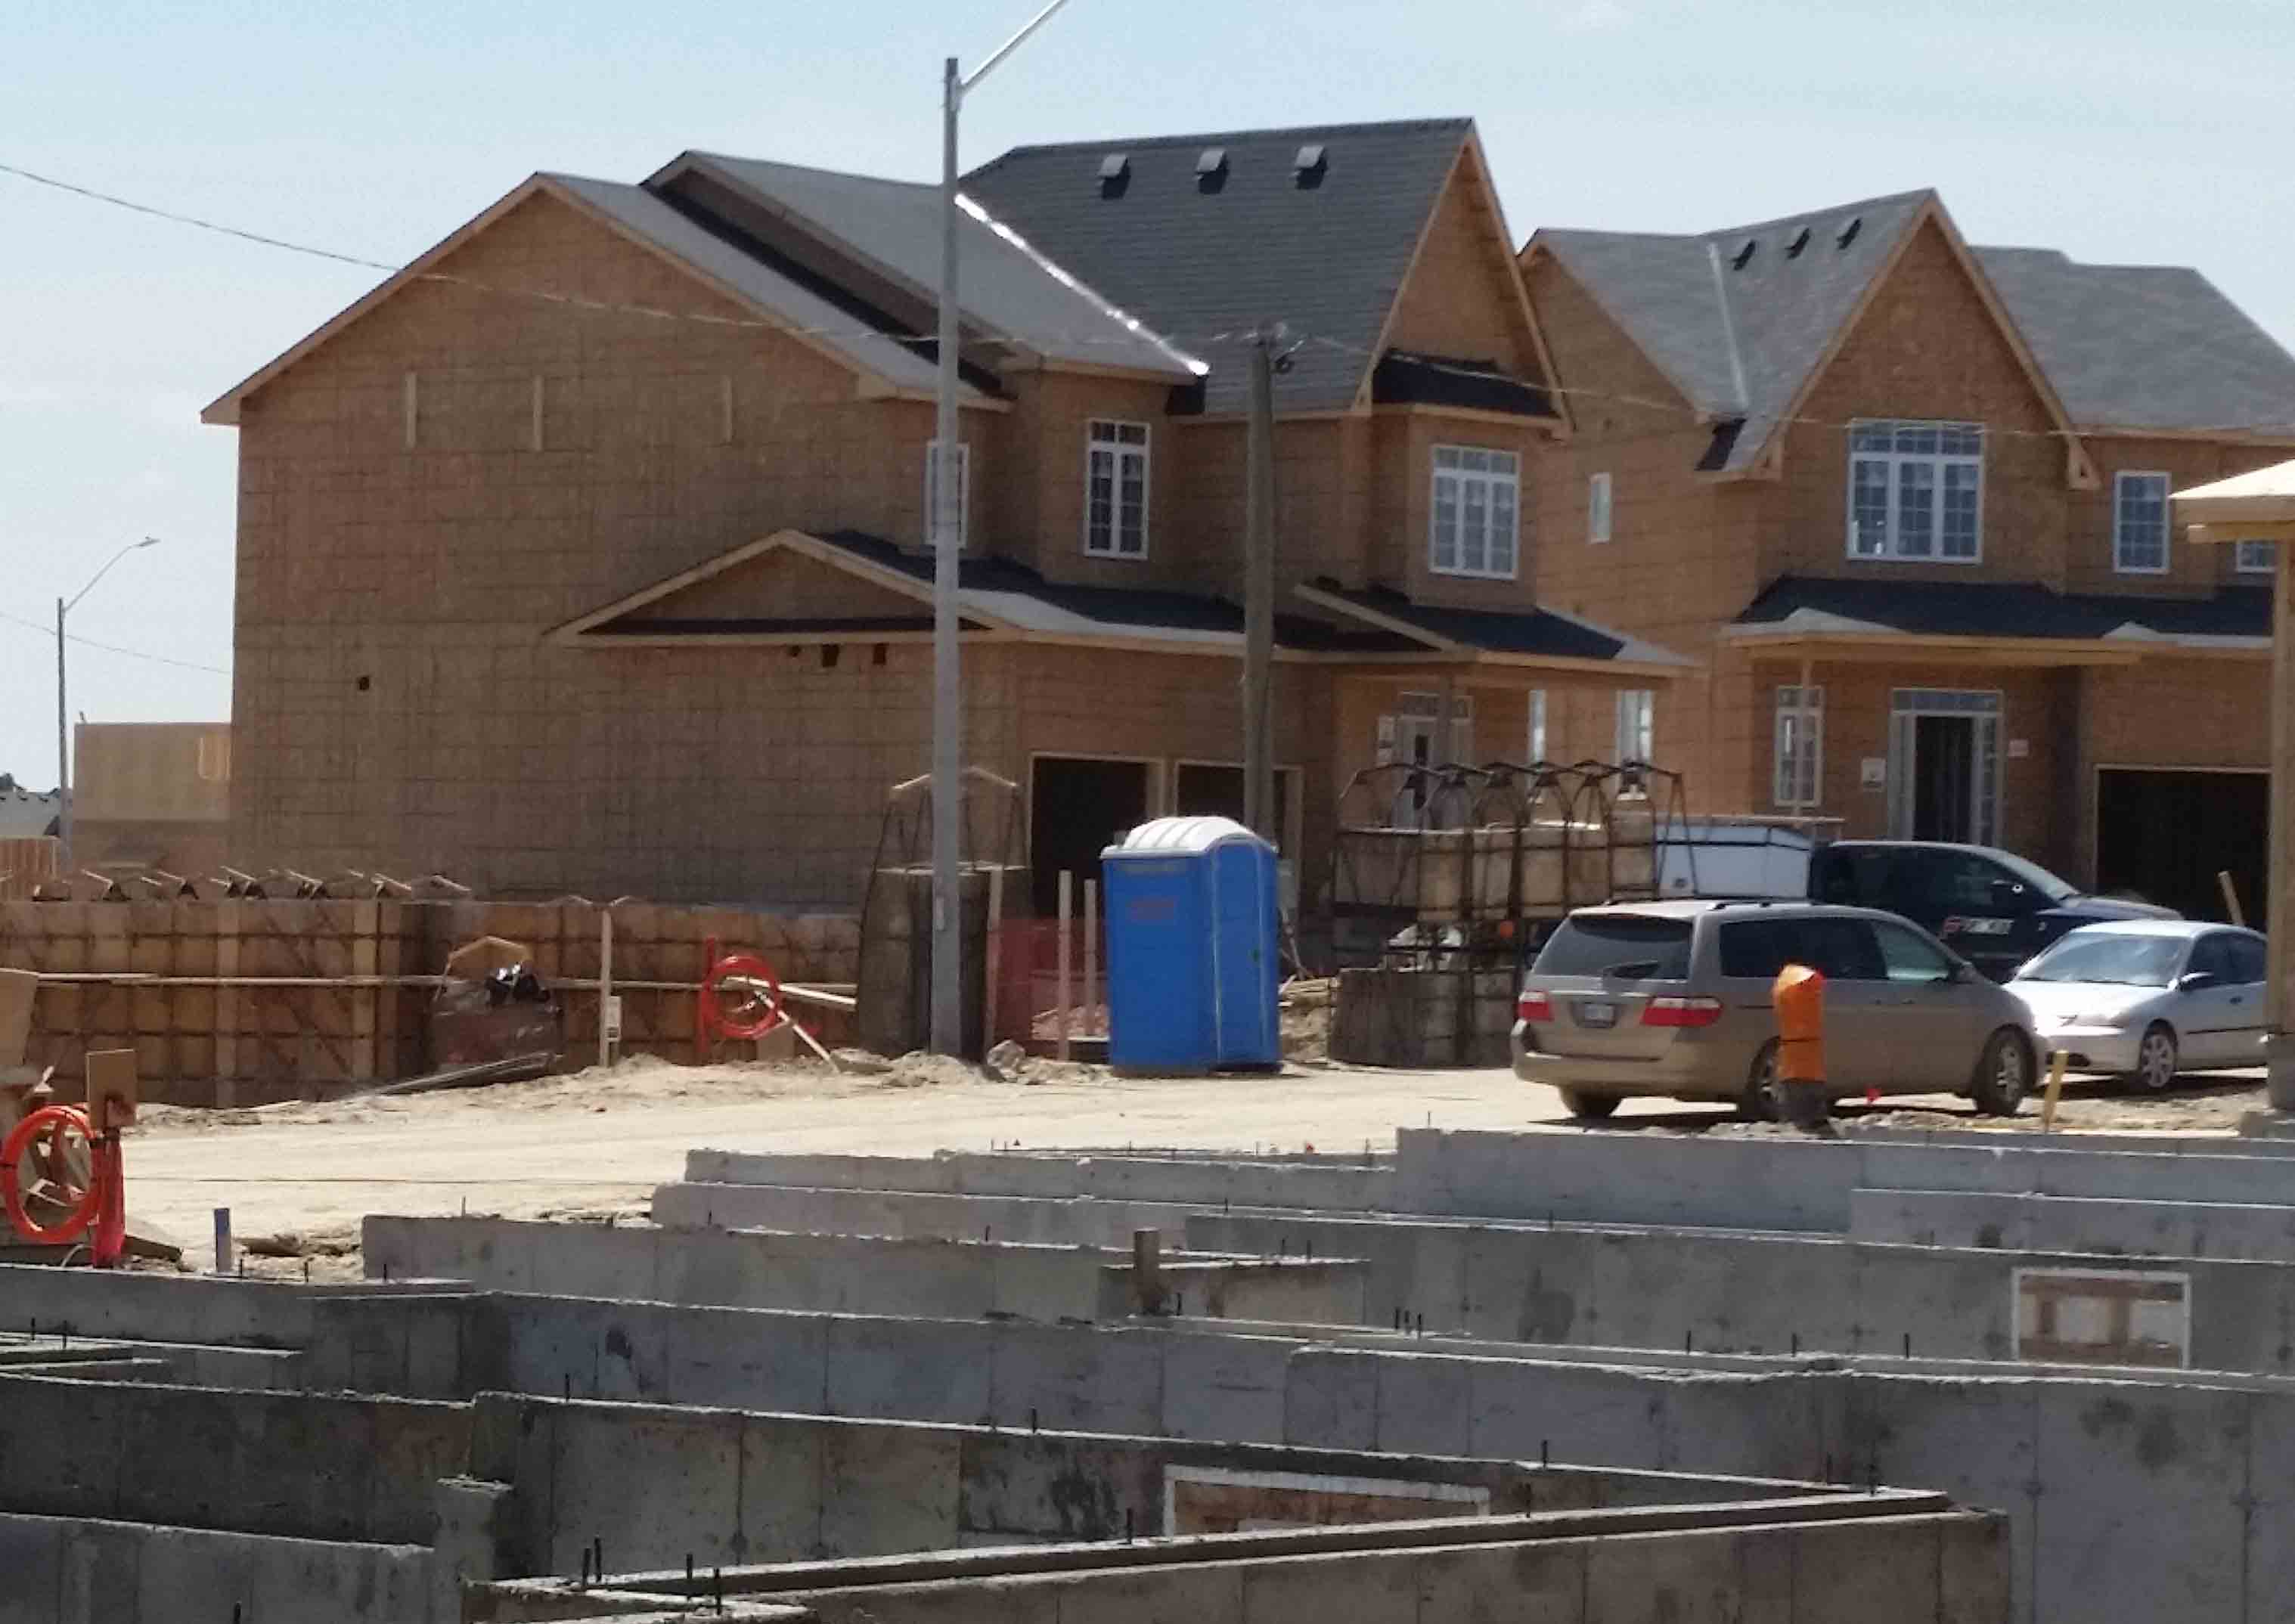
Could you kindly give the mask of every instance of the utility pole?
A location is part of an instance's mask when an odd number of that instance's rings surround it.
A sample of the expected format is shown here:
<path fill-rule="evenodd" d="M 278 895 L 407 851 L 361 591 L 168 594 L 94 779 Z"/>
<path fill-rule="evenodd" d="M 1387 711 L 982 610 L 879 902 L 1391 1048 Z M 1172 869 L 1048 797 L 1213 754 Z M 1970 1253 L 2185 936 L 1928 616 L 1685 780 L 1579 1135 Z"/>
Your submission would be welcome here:
<path fill-rule="evenodd" d="M 958 1055 L 963 1048 L 964 1023 L 960 879 L 964 801 L 960 648 L 957 604 L 966 459 L 960 443 L 958 150 L 960 114 L 964 96 L 1068 2 L 1051 0 L 968 76 L 960 76 L 957 58 L 945 58 L 943 77 L 942 253 L 937 327 L 937 379 L 935 450 L 928 451 L 931 544 L 935 554 L 932 797 L 931 1048 L 935 1054 Z"/>
<path fill-rule="evenodd" d="M 59 791 L 60 871 L 68 882 L 74 870 L 74 816 L 69 772 L 70 760 L 69 736 L 67 717 L 66 668 L 66 616 L 121 559 L 130 552 L 158 545 L 159 538 L 148 535 L 125 545 L 113 554 L 71 599 L 58 598 L 56 607 L 57 673 L 57 743 L 59 760 Z"/>
<path fill-rule="evenodd" d="M 1247 503 L 1245 579 L 1246 634 L 1242 688 L 1246 823 L 1272 843 L 1279 838 L 1272 759 L 1271 667 L 1272 664 L 1275 526 L 1272 375 L 1275 368 L 1275 332 L 1263 323 L 1254 332 L 1251 345 L 1247 472 Z"/>

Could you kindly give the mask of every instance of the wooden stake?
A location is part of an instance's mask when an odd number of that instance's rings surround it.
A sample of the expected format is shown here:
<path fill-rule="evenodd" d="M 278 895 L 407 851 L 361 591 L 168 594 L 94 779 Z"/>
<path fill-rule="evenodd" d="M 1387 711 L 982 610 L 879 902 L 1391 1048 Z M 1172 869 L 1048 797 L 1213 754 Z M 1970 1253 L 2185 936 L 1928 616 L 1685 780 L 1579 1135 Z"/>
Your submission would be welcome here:
<path fill-rule="evenodd" d="M 1058 877 L 1057 914 L 1058 940 L 1057 948 L 1056 997 L 1058 1026 L 1057 1057 L 1064 1062 L 1070 1057 L 1070 1002 L 1071 931 L 1074 877 L 1072 871 L 1061 870 Z"/>
<path fill-rule="evenodd" d="M 2062 1089 L 2069 1061 L 2069 1053 L 2062 1049 L 2051 1051 L 2049 1072 L 2046 1086 L 2042 1114 L 2042 1130 L 2044 1133 L 2053 1132 Z"/>
<path fill-rule="evenodd" d="M 1098 1034 L 1098 1012 L 1101 1002 L 1098 989 L 1098 879 L 1087 878 L 1084 883 L 1082 1005 L 1085 1035 Z"/>
<path fill-rule="evenodd" d="M 1003 896 L 1006 869 L 1000 860 L 989 868 L 984 942 L 983 1031 L 984 1050 L 993 1048 L 998 1041 L 998 1021 L 1000 1001 L 1000 934 L 1003 919 Z"/>
<path fill-rule="evenodd" d="M 2220 870 L 2217 876 L 2221 892 L 2225 901 L 2230 922 L 2238 926 L 2244 927 L 2244 918 L 2234 881 L 2229 870 Z"/>
<path fill-rule="evenodd" d="M 613 952 L 614 940 L 613 916 L 610 906 L 600 910 L 600 966 L 599 982 L 598 1064 L 601 1068 L 613 1065 L 612 1045 L 613 1038 L 609 1020 L 613 994 Z"/>

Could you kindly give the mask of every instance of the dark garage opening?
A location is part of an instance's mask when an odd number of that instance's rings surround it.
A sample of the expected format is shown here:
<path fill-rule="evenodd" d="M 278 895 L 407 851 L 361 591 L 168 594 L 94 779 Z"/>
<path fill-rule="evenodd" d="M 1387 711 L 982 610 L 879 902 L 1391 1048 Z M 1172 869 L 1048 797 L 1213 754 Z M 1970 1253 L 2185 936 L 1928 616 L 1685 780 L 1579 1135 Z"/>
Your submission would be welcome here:
<path fill-rule="evenodd" d="M 1148 818 L 1149 765 L 1144 762 L 1039 756 L 1032 771 L 1030 845 L 1033 901 L 1037 917 L 1049 919 L 1057 914 L 1058 875 L 1064 869 L 1076 875 L 1076 907 L 1082 907 L 1082 882 L 1099 877 L 1101 853 L 1119 836 Z"/>
<path fill-rule="evenodd" d="M 2270 775 L 2262 771 L 2106 769 L 2099 771 L 2096 890 L 2104 894 L 2131 894 L 2195 918 L 2226 920 L 2229 916 L 2217 877 L 2219 869 L 2231 872 L 2248 924 L 2260 929 L 2265 924 Z"/>

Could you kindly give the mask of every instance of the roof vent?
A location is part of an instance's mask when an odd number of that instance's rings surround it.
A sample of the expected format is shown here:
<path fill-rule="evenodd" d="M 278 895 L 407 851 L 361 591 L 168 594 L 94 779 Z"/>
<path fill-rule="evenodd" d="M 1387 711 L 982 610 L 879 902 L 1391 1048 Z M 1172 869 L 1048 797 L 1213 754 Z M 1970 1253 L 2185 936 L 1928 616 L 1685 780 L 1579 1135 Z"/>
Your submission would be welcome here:
<path fill-rule="evenodd" d="M 1322 143 L 1307 143 L 1299 147 L 1295 157 L 1295 175 L 1297 184 L 1303 188 L 1311 188 L 1319 184 L 1327 172 L 1327 147 Z"/>
<path fill-rule="evenodd" d="M 1731 257 L 1732 268 L 1743 271 L 1753 258 L 1758 246 L 1758 239 L 1748 238 Z"/>
<path fill-rule="evenodd" d="M 1101 195 L 1105 198 L 1122 197 L 1128 186 L 1131 173 L 1128 152 L 1112 152 L 1103 156 L 1099 165 L 1098 175 Z"/>
<path fill-rule="evenodd" d="M 1796 258 L 1805 250 L 1810 241 L 1812 233 L 1810 227 L 1803 226 L 1796 232 L 1786 246 L 1785 254 L 1788 258 Z"/>
<path fill-rule="evenodd" d="M 1845 249 L 1852 243 L 1861 230 L 1861 216 L 1851 216 L 1836 235 L 1836 249 Z"/>
<path fill-rule="evenodd" d="M 1216 192 L 1222 189 L 1228 177 L 1229 168 L 1225 147 L 1208 147 L 1200 151 L 1196 166 L 1199 192 Z"/>

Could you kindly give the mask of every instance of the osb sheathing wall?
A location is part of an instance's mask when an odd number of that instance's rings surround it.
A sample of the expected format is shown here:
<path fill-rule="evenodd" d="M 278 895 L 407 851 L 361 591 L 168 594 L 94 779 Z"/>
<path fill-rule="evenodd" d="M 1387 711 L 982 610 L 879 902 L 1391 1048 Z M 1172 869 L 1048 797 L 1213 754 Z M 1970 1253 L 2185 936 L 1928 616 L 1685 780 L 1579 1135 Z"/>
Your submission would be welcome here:
<path fill-rule="evenodd" d="M 166 1103 L 232 1105 L 328 1094 L 421 1074 L 429 1068 L 428 1017 L 435 987 L 408 979 L 440 975 L 452 949 L 483 935 L 501 936 L 533 949 L 533 964 L 545 982 L 595 980 L 600 975 L 602 907 L 588 903 L 281 901 L 182 902 L 0 902 L 0 966 L 68 979 L 44 981 L 36 998 L 28 1061 L 53 1068 L 62 1093 L 76 1094 L 90 1049 L 135 1049 L 147 1098 Z M 700 1058 L 693 987 L 705 972 L 706 943 L 761 954 L 786 983 L 850 983 L 855 973 L 859 927 L 853 917 L 620 903 L 614 906 L 614 984 L 624 1003 L 624 1052 L 686 1062 Z M 594 1060 L 598 992 L 561 986 L 568 1066 Z"/>

